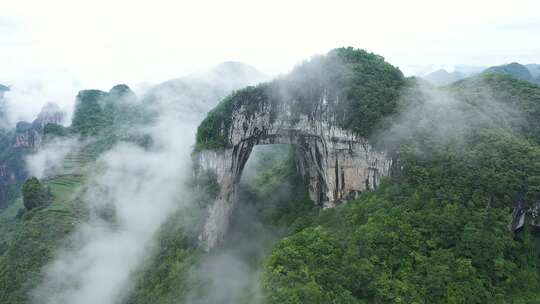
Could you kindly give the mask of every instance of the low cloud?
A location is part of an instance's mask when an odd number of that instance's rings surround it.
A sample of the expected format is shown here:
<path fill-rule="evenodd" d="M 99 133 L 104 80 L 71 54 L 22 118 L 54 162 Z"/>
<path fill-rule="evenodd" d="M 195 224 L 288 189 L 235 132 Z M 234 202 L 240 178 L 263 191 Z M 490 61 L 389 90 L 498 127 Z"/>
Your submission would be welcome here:
<path fill-rule="evenodd" d="M 0 81 L 0 84 L 7 85 L 10 89 L 4 95 L 8 123 L 13 126 L 20 121 L 33 121 L 44 105 L 50 102 L 56 103 L 66 115 L 64 122 L 70 123 L 74 104 L 74 97 L 80 89 L 80 84 L 78 80 L 70 74 L 58 71 L 47 71 L 46 75 L 41 75 L 39 72 L 34 75 L 25 75 L 19 79 L 12 79 L 4 83 Z"/>
<path fill-rule="evenodd" d="M 26 163 L 29 175 L 38 177 L 39 178 L 50 177 L 49 175 L 59 169 L 68 153 L 72 152 L 76 152 L 82 143 L 74 138 L 62 139 L 58 138 L 46 143 L 46 144 L 41 147 L 37 153 L 27 156 Z"/>
<path fill-rule="evenodd" d="M 183 124 L 170 117 L 164 117 L 148 131 L 155 143 L 155 147 L 147 149 L 128 143 L 121 143 L 100 157 L 95 165 L 100 170 L 92 179 L 82 199 L 90 211 L 89 219 L 79 226 L 69 240 L 69 246 L 58 253 L 53 263 L 46 267 L 44 281 L 33 293 L 34 303 L 48 304 L 69 303 L 99 303 L 106 304 L 118 303 L 127 295 L 132 287 L 131 275 L 142 267 L 144 258 L 149 254 L 156 234 L 169 215 L 182 205 L 184 192 L 182 188 L 189 165 L 189 156 L 191 151 L 193 126 Z"/>

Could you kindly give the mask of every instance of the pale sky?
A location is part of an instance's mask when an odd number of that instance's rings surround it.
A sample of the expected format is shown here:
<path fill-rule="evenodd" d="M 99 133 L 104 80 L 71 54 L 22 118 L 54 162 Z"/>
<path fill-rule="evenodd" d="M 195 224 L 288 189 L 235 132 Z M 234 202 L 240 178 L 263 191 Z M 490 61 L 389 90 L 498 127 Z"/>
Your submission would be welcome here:
<path fill-rule="evenodd" d="M 241 61 L 252 65 L 269 74 L 286 73 L 299 61 L 341 46 L 353 46 L 380 54 L 407 74 L 419 72 L 426 67 L 451 67 L 456 64 L 493 65 L 517 61 L 523 63 L 540 63 L 540 0 L 481 0 L 423 1 L 419 0 L 395 1 L 382 0 L 360 1 L 274 0 L 270 1 L 218 0 L 175 1 L 161 0 L 138 1 L 134 0 L 0 0 L 0 83 L 13 84 L 31 79 L 36 86 L 42 86 L 46 83 L 60 91 L 66 86 L 107 89 L 118 83 L 126 83 L 134 87 L 143 82 L 155 83 L 190 73 L 227 60 Z M 68 98 L 52 92 L 51 98 Z"/>

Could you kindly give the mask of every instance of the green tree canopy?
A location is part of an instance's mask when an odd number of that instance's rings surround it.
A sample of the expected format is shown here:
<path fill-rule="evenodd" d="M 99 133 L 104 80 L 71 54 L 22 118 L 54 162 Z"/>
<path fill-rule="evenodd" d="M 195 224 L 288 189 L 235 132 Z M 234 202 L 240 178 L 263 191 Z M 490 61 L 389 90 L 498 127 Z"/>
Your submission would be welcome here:
<path fill-rule="evenodd" d="M 37 207 L 46 205 L 46 204 L 50 203 L 51 198 L 48 189 L 44 186 L 41 183 L 36 177 L 29 177 L 25 182 L 22 188 L 23 202 L 26 209 L 30 210 Z"/>

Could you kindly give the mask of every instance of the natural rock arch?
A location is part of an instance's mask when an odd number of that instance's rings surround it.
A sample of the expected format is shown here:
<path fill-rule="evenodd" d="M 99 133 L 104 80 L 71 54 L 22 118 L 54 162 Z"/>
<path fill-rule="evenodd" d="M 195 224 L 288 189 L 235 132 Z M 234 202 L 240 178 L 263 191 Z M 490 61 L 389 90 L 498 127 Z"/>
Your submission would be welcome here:
<path fill-rule="evenodd" d="M 390 174 L 392 160 L 383 152 L 374 150 L 365 138 L 358 136 L 331 123 L 325 119 L 328 108 L 320 110 L 316 118 L 303 115 L 294 117 L 284 108 L 274 117 L 271 111 L 264 110 L 253 114 L 243 105 L 233 112 L 229 132 L 231 146 L 219 151 L 206 150 L 200 151 L 195 154 L 197 172 L 213 172 L 221 189 L 214 203 L 210 206 L 204 228 L 200 238 L 204 247 L 209 249 L 215 246 L 224 236 L 228 226 L 228 221 L 237 199 L 237 188 L 242 172 L 255 145 L 289 144 L 295 147 L 297 167 L 306 180 L 310 197 L 315 203 L 325 207 L 331 207 L 341 202 L 356 198 L 360 192 L 377 187 L 381 178 Z"/>
<path fill-rule="evenodd" d="M 360 192 L 377 187 L 382 177 L 390 174 L 392 160 L 382 151 L 375 150 L 361 133 L 366 128 L 372 128 L 380 117 L 388 114 L 395 105 L 396 93 L 403 82 L 403 76 L 399 70 L 385 63 L 382 57 L 349 48 L 335 50 L 325 57 L 316 58 L 300 67 L 284 78 L 238 91 L 224 100 L 211 112 L 199 127 L 197 135 L 197 146 L 194 155 L 196 173 L 209 172 L 216 177 L 220 190 L 210 207 L 200 238 L 202 247 L 209 250 L 222 240 L 227 230 L 229 219 L 237 198 L 237 190 L 241 175 L 254 146 L 272 144 L 289 144 L 295 146 L 297 167 L 307 181 L 310 198 L 317 204 L 324 207 L 331 207 L 341 202 L 356 198 Z M 358 108 L 365 109 L 366 115 L 359 112 Z M 358 100 L 365 103 L 359 108 Z"/>

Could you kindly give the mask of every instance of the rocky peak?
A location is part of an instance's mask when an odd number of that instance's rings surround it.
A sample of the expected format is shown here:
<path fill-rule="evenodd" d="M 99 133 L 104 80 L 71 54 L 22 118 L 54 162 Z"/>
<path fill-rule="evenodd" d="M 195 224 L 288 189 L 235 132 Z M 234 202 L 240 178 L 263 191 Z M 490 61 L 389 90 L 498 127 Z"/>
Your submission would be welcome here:
<path fill-rule="evenodd" d="M 49 123 L 60 124 L 63 122 L 64 116 L 63 112 L 57 104 L 50 102 L 44 106 L 32 124 L 37 127 L 41 130 Z"/>
<path fill-rule="evenodd" d="M 10 145 L 10 149 L 16 149 L 25 148 L 30 149 L 33 151 L 37 151 L 41 145 L 43 129 L 48 123 L 61 124 L 65 115 L 64 114 L 56 103 L 47 103 L 42 109 L 35 120 L 31 123 L 23 121 L 17 123 L 16 125 L 14 137 Z"/>

